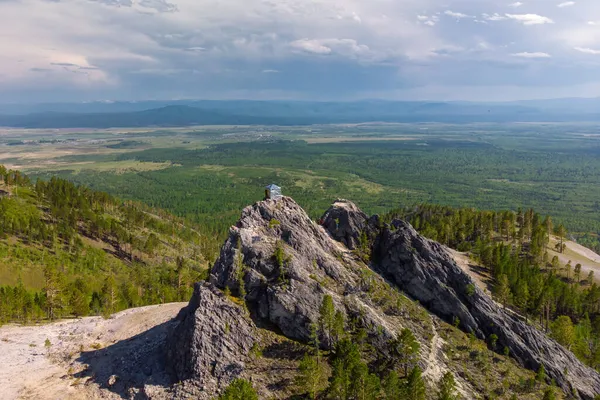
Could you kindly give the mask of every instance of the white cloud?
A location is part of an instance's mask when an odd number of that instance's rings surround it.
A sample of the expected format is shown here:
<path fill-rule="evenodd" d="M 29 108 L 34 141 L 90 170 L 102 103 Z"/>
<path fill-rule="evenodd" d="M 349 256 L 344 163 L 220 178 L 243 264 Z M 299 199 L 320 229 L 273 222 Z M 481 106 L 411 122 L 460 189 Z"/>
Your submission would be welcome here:
<path fill-rule="evenodd" d="M 374 56 L 368 46 L 360 44 L 355 40 L 351 39 L 325 38 L 327 39 L 303 39 L 294 41 L 290 44 L 292 48 L 306 52 L 321 55 L 327 55 L 334 54 L 349 58 L 365 60 L 369 59 Z"/>
<path fill-rule="evenodd" d="M 562 3 L 561 3 L 556 6 L 560 8 L 568 7 L 572 6 L 576 4 L 574 1 L 567 1 Z"/>
<path fill-rule="evenodd" d="M 459 12 L 455 12 L 448 10 L 443 13 L 446 15 L 455 18 L 460 19 L 467 18 L 471 18 L 471 16 Z"/>
<path fill-rule="evenodd" d="M 261 71 L 263 72 L 261 73 L 270 74 L 277 73 L 281 72 L 279 70 L 271 69 L 266 69 Z"/>
<path fill-rule="evenodd" d="M 320 54 L 330 54 L 332 50 L 329 47 L 325 46 L 316 40 L 302 39 L 294 41 L 290 44 L 293 48 L 304 51 L 309 53 Z"/>
<path fill-rule="evenodd" d="M 592 48 L 587 48 L 575 47 L 575 50 L 579 51 L 583 53 L 594 55 L 600 55 L 600 50 L 590 49 Z"/>
<path fill-rule="evenodd" d="M 511 7 L 517 8 L 522 6 L 524 4 L 521 2 L 515 2 L 508 5 Z"/>
<path fill-rule="evenodd" d="M 519 53 L 515 53 L 510 55 L 514 57 L 527 58 L 548 58 L 552 57 L 547 53 L 541 52 L 521 52 Z"/>
<path fill-rule="evenodd" d="M 588 25 L 593 26 L 597 25 L 598 24 L 594 21 L 588 21 L 587 23 Z"/>
<path fill-rule="evenodd" d="M 490 15 L 485 13 L 483 14 L 482 15 L 483 19 L 487 20 L 488 21 L 498 21 L 505 20 L 508 18 L 497 13 L 495 13 L 492 15 Z"/>
<path fill-rule="evenodd" d="M 547 17 L 536 14 L 505 14 L 507 18 L 515 20 L 526 25 L 550 24 L 554 23 L 554 21 Z"/>
<path fill-rule="evenodd" d="M 439 21 L 439 16 L 437 15 L 428 16 L 424 15 L 418 15 L 417 18 L 419 22 L 419 23 L 423 23 L 424 25 L 431 26 L 431 27 L 436 25 Z"/>

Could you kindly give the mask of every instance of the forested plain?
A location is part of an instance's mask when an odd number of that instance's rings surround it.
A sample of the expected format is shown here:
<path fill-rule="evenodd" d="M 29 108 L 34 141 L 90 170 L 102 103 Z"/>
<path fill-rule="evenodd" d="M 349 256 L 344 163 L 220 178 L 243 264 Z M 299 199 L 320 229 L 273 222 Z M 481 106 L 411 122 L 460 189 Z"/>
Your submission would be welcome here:
<path fill-rule="evenodd" d="M 597 246 L 596 234 L 600 229 L 600 145 L 593 126 L 527 125 L 460 126 L 422 125 L 382 126 L 321 126 L 310 129 L 282 128 L 274 131 L 239 127 L 228 130 L 176 132 L 172 136 L 180 138 L 180 144 L 166 148 L 153 142 L 169 133 L 163 129 L 148 139 L 146 148 L 94 156 L 76 155 L 56 159 L 67 164 L 64 169 L 54 168 L 52 172 L 32 169 L 33 175 L 45 178 L 56 175 L 105 191 L 165 209 L 199 223 L 221 237 L 237 218 L 242 207 L 262 198 L 265 184 L 276 183 L 283 187 L 284 193 L 293 197 L 316 219 L 337 196 L 352 199 L 369 213 L 382 212 L 404 205 L 427 203 L 495 210 L 515 210 L 519 208 L 532 208 L 563 223 L 574 237 L 584 237 L 585 244 L 593 248 Z M 91 162 L 98 165 L 120 162 L 173 163 L 172 167 L 143 171 L 98 171 L 95 167 L 70 169 L 68 163 Z M 126 145 L 133 135 L 122 139 Z"/>

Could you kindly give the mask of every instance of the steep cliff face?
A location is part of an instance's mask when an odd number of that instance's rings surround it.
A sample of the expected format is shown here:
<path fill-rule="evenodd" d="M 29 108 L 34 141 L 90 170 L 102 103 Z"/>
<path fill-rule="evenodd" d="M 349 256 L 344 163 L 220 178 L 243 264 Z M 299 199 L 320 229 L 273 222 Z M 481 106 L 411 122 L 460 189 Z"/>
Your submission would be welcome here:
<path fill-rule="evenodd" d="M 331 234 L 336 238 L 336 232 L 343 231 L 347 237 L 356 237 L 362 232 L 349 232 L 354 227 L 361 227 L 375 237 L 372 248 L 373 267 L 402 290 L 420 302 L 429 310 L 449 322 L 455 317 L 459 318 L 461 326 L 465 331 L 472 331 L 481 339 L 493 334 L 497 334 L 499 345 L 508 347 L 512 356 L 522 365 L 530 369 L 537 369 L 542 363 L 550 377 L 556 380 L 557 384 L 570 394 L 575 389 L 583 398 L 591 399 L 600 392 L 600 375 L 594 370 L 581 363 L 572 353 L 539 331 L 506 312 L 488 296 L 478 289 L 470 277 L 458 267 L 442 245 L 427 239 L 417 233 L 411 225 L 403 221 L 395 220 L 391 224 L 380 228 L 369 222 L 364 214 L 353 204 L 348 202 L 332 206 L 336 213 L 348 216 L 346 226 L 338 226 Z M 344 212 L 338 209 L 344 207 Z"/>

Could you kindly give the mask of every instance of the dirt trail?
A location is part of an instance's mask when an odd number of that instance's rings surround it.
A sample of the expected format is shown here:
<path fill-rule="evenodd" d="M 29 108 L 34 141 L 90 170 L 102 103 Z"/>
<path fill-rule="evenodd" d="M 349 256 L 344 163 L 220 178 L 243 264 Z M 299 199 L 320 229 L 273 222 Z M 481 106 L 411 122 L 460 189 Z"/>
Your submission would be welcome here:
<path fill-rule="evenodd" d="M 162 326 L 176 316 L 179 310 L 188 303 L 173 303 L 132 309 L 118 313 L 109 319 L 98 317 L 88 317 L 76 320 L 67 320 L 44 325 L 28 326 L 19 326 L 13 325 L 0 327 L 0 391 L 2 400 L 21 399 L 68 399 L 121 398 L 119 394 L 101 388 L 94 378 L 104 372 L 99 367 L 90 374 L 84 374 L 89 368 L 86 362 L 104 357 L 112 360 L 119 357 L 118 351 L 108 351 L 109 347 L 131 351 L 136 346 L 147 345 L 148 337 L 144 337 L 144 344 L 134 338 L 137 334 L 141 339 L 144 333 L 154 328 Z M 104 354 L 100 354 L 103 348 L 107 348 Z M 129 347 L 120 344 L 130 343 Z M 45 345 L 47 339 L 50 346 Z"/>

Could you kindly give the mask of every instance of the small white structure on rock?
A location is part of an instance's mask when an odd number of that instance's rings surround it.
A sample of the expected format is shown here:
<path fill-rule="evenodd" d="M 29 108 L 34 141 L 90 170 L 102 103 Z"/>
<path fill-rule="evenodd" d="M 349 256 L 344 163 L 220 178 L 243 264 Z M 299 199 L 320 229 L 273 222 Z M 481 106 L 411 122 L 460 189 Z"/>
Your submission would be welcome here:
<path fill-rule="evenodd" d="M 271 184 L 265 187 L 265 199 L 279 199 L 282 197 L 281 188 L 275 184 Z"/>

